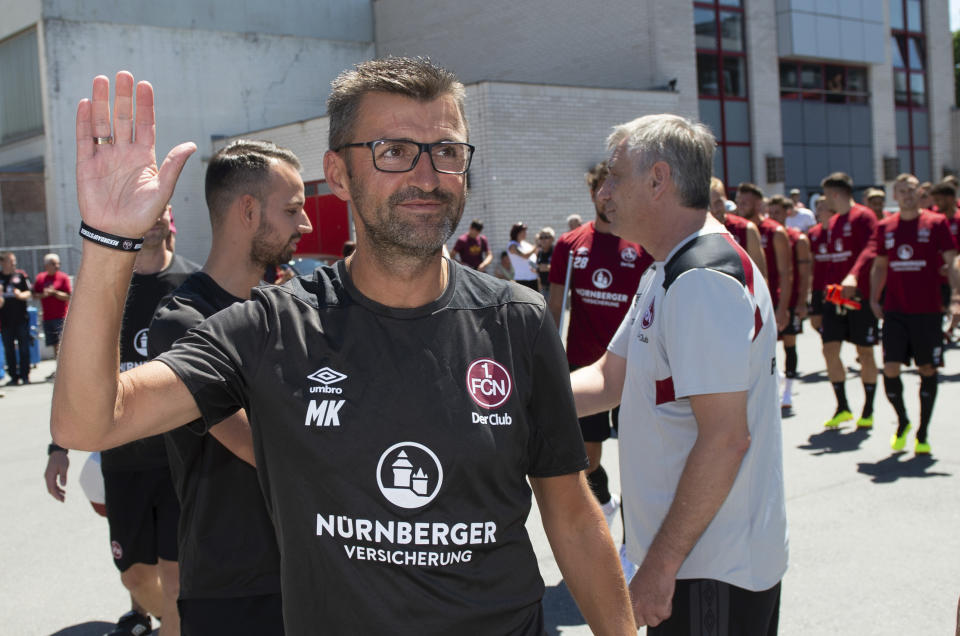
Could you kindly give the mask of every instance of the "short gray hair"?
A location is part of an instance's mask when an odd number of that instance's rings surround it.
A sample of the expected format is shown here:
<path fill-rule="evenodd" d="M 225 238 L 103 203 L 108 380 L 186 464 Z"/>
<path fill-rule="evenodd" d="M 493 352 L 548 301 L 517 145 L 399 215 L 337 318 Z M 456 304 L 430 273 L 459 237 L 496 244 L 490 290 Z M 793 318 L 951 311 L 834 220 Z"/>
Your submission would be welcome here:
<path fill-rule="evenodd" d="M 50 262 L 55 261 L 58 265 L 60 262 L 60 258 L 58 254 L 54 253 L 49 253 L 43 256 L 43 261 L 44 265 Z"/>
<path fill-rule="evenodd" d="M 607 140 L 608 146 L 611 150 L 625 140 L 628 155 L 635 160 L 634 168 L 638 172 L 647 171 L 656 162 L 665 162 L 670 168 L 673 181 L 677 188 L 681 204 L 688 208 L 705 209 L 709 208 L 709 194 L 716 140 L 710 131 L 705 125 L 683 117 L 669 114 L 655 114 L 641 117 L 615 127 Z"/>

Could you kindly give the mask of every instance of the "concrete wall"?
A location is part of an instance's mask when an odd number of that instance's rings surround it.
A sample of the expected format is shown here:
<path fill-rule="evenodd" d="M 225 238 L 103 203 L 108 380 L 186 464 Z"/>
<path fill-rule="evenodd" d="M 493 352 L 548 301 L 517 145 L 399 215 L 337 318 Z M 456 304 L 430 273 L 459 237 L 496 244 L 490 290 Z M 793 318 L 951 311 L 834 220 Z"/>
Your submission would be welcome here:
<path fill-rule="evenodd" d="M 777 193 L 783 193 L 783 182 L 767 183 L 766 156 L 784 157 L 781 133 L 779 78 L 779 61 L 775 54 L 778 35 L 774 7 L 770 0 L 745 0 L 745 19 L 747 55 L 753 179 L 768 196 Z M 731 188 L 737 184 L 726 184 Z"/>
<path fill-rule="evenodd" d="M 95 22 L 215 31 L 245 32 L 274 35 L 291 35 L 309 38 L 363 42 L 372 42 L 372 10 L 370 0 L 274 0 L 268 3 L 261 0 L 166 0 L 162 2 L 132 2 L 128 0 L 43 0 L 43 18 L 85 22 Z"/>
<path fill-rule="evenodd" d="M 944 168 L 951 166 L 951 110 L 955 102 L 952 37 L 949 28 L 949 17 L 948 0 L 926 0 L 925 5 L 925 29 L 927 37 L 927 86 L 929 103 L 931 159 L 931 178 L 935 181 L 942 178 Z"/>
<path fill-rule="evenodd" d="M 696 112 L 696 75 L 691 2 L 618 0 L 595 4 L 573 0 L 490 0 L 486 2 L 449 2 L 445 0 L 374 0 L 376 54 L 429 55 L 440 64 L 456 72 L 463 82 L 499 81 L 644 90 L 662 86 L 674 78 L 686 111 Z"/>
<path fill-rule="evenodd" d="M 0 39 L 8 37 L 35 24 L 40 20 L 42 13 L 42 0 L 0 0 Z"/>
<path fill-rule="evenodd" d="M 74 121 L 77 100 L 89 95 L 91 78 L 100 72 L 111 76 L 120 68 L 132 71 L 135 77 L 152 81 L 157 95 L 157 150 L 159 162 L 170 148 L 183 141 L 194 140 L 200 149 L 185 167 L 173 199 L 178 229 L 178 251 L 191 259 L 202 260 L 207 252 L 210 232 L 203 195 L 204 158 L 208 156 L 212 138 L 304 119 L 324 112 L 329 83 L 341 70 L 373 55 L 372 44 L 340 42 L 285 36 L 272 36 L 111 24 L 45 20 L 43 26 L 46 81 L 47 199 L 51 242 L 77 242 L 78 215 L 76 211 Z"/>
<path fill-rule="evenodd" d="M 878 0 L 878 9 L 882 10 L 884 33 L 888 36 L 883 39 L 883 63 L 870 66 L 868 70 L 868 81 L 872 114 L 874 161 L 874 184 L 883 184 L 887 194 L 892 193 L 892 182 L 884 182 L 883 161 L 885 157 L 897 157 L 897 150 L 893 74 L 892 69 L 892 47 L 889 20 L 889 0 Z"/>

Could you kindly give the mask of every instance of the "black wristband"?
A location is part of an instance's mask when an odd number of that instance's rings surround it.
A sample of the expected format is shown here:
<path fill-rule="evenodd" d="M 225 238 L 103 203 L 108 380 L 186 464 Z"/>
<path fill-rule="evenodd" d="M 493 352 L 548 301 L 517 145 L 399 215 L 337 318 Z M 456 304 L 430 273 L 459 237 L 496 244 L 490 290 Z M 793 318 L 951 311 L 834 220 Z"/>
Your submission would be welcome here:
<path fill-rule="evenodd" d="M 93 228 L 81 221 L 79 233 L 82 238 L 109 248 L 127 252 L 133 252 L 141 250 L 143 239 L 133 239 L 110 234 Z"/>
<path fill-rule="evenodd" d="M 67 454 L 68 449 L 62 447 L 54 443 L 50 443 L 48 446 L 48 456 L 57 451 L 61 451 Z"/>

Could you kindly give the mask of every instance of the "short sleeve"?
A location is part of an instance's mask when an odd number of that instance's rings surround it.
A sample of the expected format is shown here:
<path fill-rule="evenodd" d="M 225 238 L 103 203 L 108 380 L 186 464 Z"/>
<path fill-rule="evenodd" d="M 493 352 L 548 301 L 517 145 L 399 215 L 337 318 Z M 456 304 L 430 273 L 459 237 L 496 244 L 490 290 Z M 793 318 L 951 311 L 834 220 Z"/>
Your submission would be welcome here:
<path fill-rule="evenodd" d="M 685 273 L 675 280 L 665 296 L 663 316 L 670 316 L 662 324 L 663 342 L 677 398 L 695 395 L 744 391 L 749 388 L 751 346 L 755 322 L 755 311 L 746 289 L 733 277 L 712 270 L 694 269 Z"/>
<path fill-rule="evenodd" d="M 235 304 L 215 314 L 177 340 L 169 350 L 159 355 L 156 359 L 167 365 L 184 383 L 193 396 L 200 411 L 203 423 L 207 430 L 235 412 L 239 408 L 248 408 L 249 393 L 269 336 L 267 301 L 254 289 L 254 300 Z M 158 332 L 162 339 L 165 334 Z"/>
<path fill-rule="evenodd" d="M 489 248 L 489 244 L 487 239 L 485 236 L 481 235 L 479 238 L 482 253 L 485 254 L 489 253 L 490 249 Z"/>
<path fill-rule="evenodd" d="M 32 287 L 32 291 L 36 293 L 42 293 L 43 290 L 42 285 L 43 281 L 39 274 Z"/>
<path fill-rule="evenodd" d="M 64 275 L 61 280 L 63 281 L 63 286 L 61 290 L 69 294 L 72 293 L 72 287 L 69 276 Z"/>
<path fill-rule="evenodd" d="M 465 243 L 462 238 L 458 238 L 453 247 L 452 252 L 463 255 Z"/>
<path fill-rule="evenodd" d="M 632 303 L 630 307 L 607 346 L 607 350 L 625 359 L 628 358 L 630 332 L 630 328 L 637 316 L 639 303 L 638 302 L 639 296 L 635 295 Z"/>
<path fill-rule="evenodd" d="M 570 244 L 562 238 L 556 242 L 550 261 L 549 282 L 560 285 L 564 285 L 566 280 L 566 273 L 568 262 L 568 257 L 570 250 Z"/>
<path fill-rule="evenodd" d="M 934 240 L 938 250 L 942 252 L 959 249 L 956 242 L 950 231 L 946 218 L 938 219 L 934 225 L 933 231 L 935 235 Z"/>
<path fill-rule="evenodd" d="M 588 463 L 575 408 L 566 358 L 556 327 L 548 312 L 542 311 L 539 332 L 535 337 L 531 373 L 532 383 L 531 398 L 528 408 L 530 431 L 527 450 L 527 473 L 532 477 L 551 477 L 577 472 L 586 468 Z"/>

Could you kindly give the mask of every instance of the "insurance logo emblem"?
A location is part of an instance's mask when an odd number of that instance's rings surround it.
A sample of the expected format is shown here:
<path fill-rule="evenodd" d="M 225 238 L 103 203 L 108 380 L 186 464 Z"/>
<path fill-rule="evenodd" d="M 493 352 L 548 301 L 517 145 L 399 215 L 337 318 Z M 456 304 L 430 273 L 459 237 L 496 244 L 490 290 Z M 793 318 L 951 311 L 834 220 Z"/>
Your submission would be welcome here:
<path fill-rule="evenodd" d="M 595 271 L 592 276 L 592 282 L 597 289 L 605 289 L 611 285 L 613 280 L 613 277 L 610 271 L 604 268 L 600 268 Z"/>
<path fill-rule="evenodd" d="M 437 456 L 427 447 L 415 442 L 408 441 L 395 444 L 386 450 L 380 457 L 377 468 L 377 484 L 384 497 L 396 506 L 407 509 L 421 508 L 431 502 L 439 492 L 443 479 L 443 469 Z"/>
<path fill-rule="evenodd" d="M 140 356 L 144 357 L 148 357 L 148 328 L 139 330 L 135 335 L 133 344 L 135 349 Z"/>
<path fill-rule="evenodd" d="M 913 251 L 912 247 L 908 244 L 902 244 L 897 249 L 897 255 L 899 259 L 904 260 L 909 260 L 913 255 Z"/>
<path fill-rule="evenodd" d="M 492 409 L 500 406 L 506 402 L 512 391 L 512 379 L 505 367 L 490 358 L 482 358 L 474 361 L 469 365 L 466 376 L 466 380 L 468 392 L 475 403 L 486 409 Z"/>

